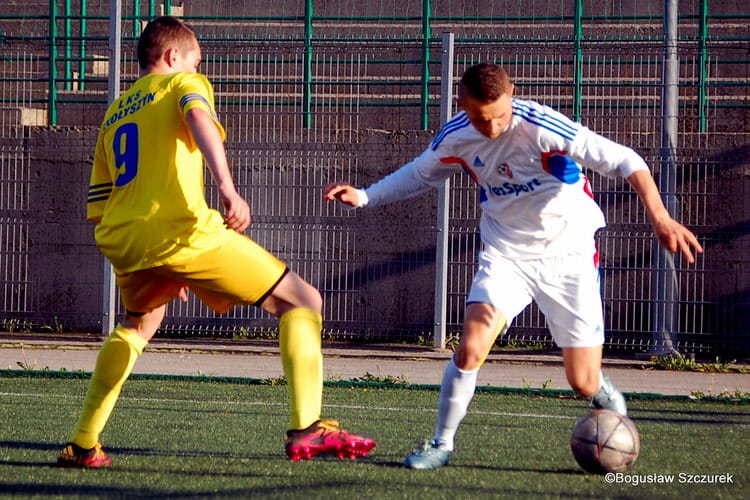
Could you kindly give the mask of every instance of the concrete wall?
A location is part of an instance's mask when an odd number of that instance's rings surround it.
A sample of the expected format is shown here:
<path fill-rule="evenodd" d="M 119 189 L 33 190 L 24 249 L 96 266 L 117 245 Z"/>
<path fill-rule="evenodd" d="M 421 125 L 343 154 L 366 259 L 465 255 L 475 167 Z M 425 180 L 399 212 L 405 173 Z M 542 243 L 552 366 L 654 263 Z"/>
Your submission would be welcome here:
<path fill-rule="evenodd" d="M 252 206 L 257 222 L 248 233 L 277 253 L 324 292 L 328 330 L 345 338 L 412 338 L 432 330 L 436 195 L 432 193 L 381 208 L 348 213 L 327 207 L 320 198 L 321 185 L 353 174 L 344 162 L 329 167 L 312 164 L 308 172 L 276 175 L 271 185 L 240 185 Z M 12 237 L 7 228 L 12 225 L 25 228 L 27 265 L 17 282 L 0 285 L 0 306 L 21 290 L 25 297 L 25 310 L 1 310 L 0 318 L 23 318 L 38 326 L 60 324 L 67 330 L 100 331 L 102 260 L 93 243 L 93 227 L 84 220 L 89 170 L 97 129 L 28 127 L 25 141 L 27 158 L 28 210 L 0 210 L 4 238 Z M 691 184 L 680 189 L 712 193 L 706 207 L 690 206 L 701 198 L 683 197 L 687 217 L 695 219 L 694 210 L 703 211 L 708 230 L 698 232 L 707 249 L 696 268 L 682 267 L 682 300 L 689 302 L 683 322 L 692 334 L 683 335 L 684 342 L 732 352 L 748 348 L 748 335 L 743 325 L 750 324 L 749 292 L 750 270 L 750 167 L 746 158 L 750 146 L 742 143 L 743 137 L 726 134 L 709 154 L 681 167 L 695 173 L 686 177 Z M 335 137 L 310 149 L 339 149 L 356 162 L 357 184 L 367 185 L 418 154 L 429 141 L 430 132 L 368 130 L 355 135 L 355 140 L 343 144 Z M 243 307 L 238 314 L 220 318 L 210 314 L 175 312 L 167 317 L 166 324 L 231 329 L 240 326 L 263 329 L 276 323 Z M 603 265 L 632 273 L 631 278 L 618 278 L 618 283 L 632 283 L 634 299 L 647 311 L 649 299 L 638 294 L 639 280 L 648 275 L 648 258 L 636 248 L 631 254 L 603 255 Z M 282 193 L 291 185 L 300 186 L 293 196 L 316 205 L 305 214 L 292 202 L 289 211 L 264 206 L 260 192 Z M 452 262 L 473 262 L 475 233 L 452 234 Z M 264 167 L 235 165 L 236 179 L 252 179 Z M 257 144 L 229 145 L 230 157 L 236 157 L 236 149 L 258 153 L 264 146 Z M 621 312 L 621 304 L 609 301 L 606 314 L 633 314 L 633 308 Z M 324 243 L 299 246 L 293 241 L 301 233 Z M 471 270 L 454 268 L 451 279 L 470 279 Z M 462 296 L 454 299 L 452 315 L 459 318 Z M 625 230 L 634 228 L 618 225 L 608 228 L 602 236 Z M 625 331 L 612 333 L 615 344 L 619 335 L 634 335 Z M 456 224 L 469 229 L 474 223 L 466 220 Z M 10 274 L 6 255 L 3 274 Z M 305 144 L 279 146 L 305 149 Z"/>
<path fill-rule="evenodd" d="M 328 329 L 346 335 L 414 336 L 432 330 L 435 193 L 380 209 L 347 213 L 323 205 L 318 194 L 323 183 L 355 175 L 357 184 L 368 184 L 418 154 L 429 141 L 430 133 L 419 131 L 421 2 L 397 2 L 383 12 L 393 16 L 417 16 L 409 20 L 351 26 L 342 18 L 315 22 L 314 129 L 301 131 L 301 24 L 199 20 L 193 23 L 204 40 L 205 71 L 215 79 L 220 113 L 229 132 L 228 149 L 241 189 L 250 201 L 257 219 L 250 233 L 324 291 Z M 17 108 L 0 108 L 0 321 L 18 318 L 42 325 L 98 331 L 100 318 L 102 260 L 93 244 L 93 227 L 83 220 L 88 174 L 97 126 L 104 110 L 106 84 L 101 79 L 88 81 L 86 92 L 62 91 L 57 128 L 34 127 L 28 120 L 4 117 L 18 115 Z M 748 161 L 750 118 L 746 110 L 747 81 L 746 46 L 739 42 L 747 23 L 711 19 L 709 132 L 698 132 L 696 114 L 697 18 L 699 2 L 681 3 L 680 15 L 691 20 L 681 23 L 681 77 L 687 83 L 680 88 L 679 186 L 682 220 L 697 230 L 708 251 L 697 265 L 680 271 L 682 340 L 713 349 L 748 348 L 750 316 L 750 227 L 750 167 Z M 592 20 L 585 25 L 583 111 L 585 123 L 621 142 L 634 146 L 658 171 L 658 95 L 661 13 L 636 0 L 587 6 L 587 15 L 611 15 L 619 20 Z M 513 69 L 520 95 L 572 110 L 571 24 L 553 20 L 544 28 L 527 21 L 531 1 L 492 5 L 476 0 L 460 4 L 465 21 L 444 19 L 457 8 L 450 1 L 434 1 L 433 35 L 448 29 L 473 42 L 457 46 L 457 60 L 502 59 Z M 642 214 L 625 186 L 594 181 L 611 225 L 603 232 L 604 288 L 612 342 L 634 346 L 649 336 L 651 239 Z M 454 331 L 460 330 L 462 295 L 470 280 L 476 243 L 475 220 L 468 216 L 476 201 L 470 189 L 458 188 L 463 199 L 452 204 L 450 325 Z M 5 75 L 24 74 L 34 82 L 19 101 L 46 106 L 46 20 L 21 23 L 6 19 L 0 22 L 11 52 L 41 54 L 31 64 L 0 60 Z M 216 317 L 192 303 L 168 310 L 168 323 L 187 328 L 267 327 L 275 322 L 246 308 L 229 317 Z M 221 0 L 213 3 L 186 2 L 184 15 L 302 15 L 303 2 L 265 0 L 251 5 Z M 381 16 L 382 5 L 315 1 L 316 15 Z M 429 128 L 437 128 L 438 46 L 432 49 Z M 512 330 L 545 335 L 544 320 L 532 312 Z M 50 3 L 10 1 L 9 11 L 46 12 Z M 737 14 L 744 3 L 710 2 L 710 15 Z M 87 55 L 106 54 L 106 37 L 89 45 Z M 106 21 L 90 21 L 88 35 L 106 35 Z M 628 17 L 643 14 L 642 7 L 654 18 L 629 24 Z M 508 22 L 483 22 L 483 16 L 510 15 Z M 572 13 L 573 1 L 553 7 Z M 135 74 L 132 62 L 123 69 L 130 78 Z M 104 3 L 88 13 L 108 12 Z M 504 42 L 474 43 L 498 37 Z M 263 103 L 283 99 L 283 106 Z M 632 53 L 639 63 L 627 64 Z M 132 40 L 123 49 L 132 54 Z M 599 38 L 616 42 L 598 45 Z"/>

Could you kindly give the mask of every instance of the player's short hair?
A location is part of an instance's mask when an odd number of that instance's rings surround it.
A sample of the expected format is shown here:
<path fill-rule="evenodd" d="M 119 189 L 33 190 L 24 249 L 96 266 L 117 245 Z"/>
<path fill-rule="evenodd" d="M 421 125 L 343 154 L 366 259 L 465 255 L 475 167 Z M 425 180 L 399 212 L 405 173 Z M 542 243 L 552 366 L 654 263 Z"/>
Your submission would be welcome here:
<path fill-rule="evenodd" d="M 173 16 L 161 16 L 149 22 L 144 29 L 139 39 L 137 49 L 137 55 L 140 68 L 145 69 L 155 64 L 171 44 L 177 43 L 181 49 L 187 50 L 192 47 L 193 40 L 197 39 L 195 32 L 187 23 Z"/>
<path fill-rule="evenodd" d="M 460 81 L 459 90 L 459 96 L 466 94 L 483 103 L 493 102 L 500 98 L 503 94 L 509 94 L 512 90 L 512 82 L 509 76 L 504 69 L 497 65 L 492 63 L 480 63 L 469 68 L 465 71 Z"/>

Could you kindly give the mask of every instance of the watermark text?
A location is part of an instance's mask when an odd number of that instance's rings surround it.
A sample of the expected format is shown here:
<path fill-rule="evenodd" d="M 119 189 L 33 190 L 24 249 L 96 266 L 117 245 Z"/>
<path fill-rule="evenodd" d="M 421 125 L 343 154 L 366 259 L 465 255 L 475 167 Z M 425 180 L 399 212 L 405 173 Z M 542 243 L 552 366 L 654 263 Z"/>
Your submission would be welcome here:
<path fill-rule="evenodd" d="M 734 484 L 734 475 L 730 473 L 710 474 L 693 474 L 681 472 L 676 474 L 659 474 L 655 473 L 649 474 L 621 473 L 623 472 L 615 473 L 612 472 L 605 474 L 604 479 L 607 484 L 628 484 L 632 486 L 636 486 L 644 484 Z"/>

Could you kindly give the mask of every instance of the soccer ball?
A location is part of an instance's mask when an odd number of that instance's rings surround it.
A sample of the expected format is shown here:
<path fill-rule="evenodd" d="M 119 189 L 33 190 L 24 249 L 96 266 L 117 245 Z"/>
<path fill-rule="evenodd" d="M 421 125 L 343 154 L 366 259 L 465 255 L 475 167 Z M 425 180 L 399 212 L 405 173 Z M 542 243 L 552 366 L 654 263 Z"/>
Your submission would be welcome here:
<path fill-rule="evenodd" d="M 587 472 L 597 474 L 604 474 L 610 472 L 622 472 L 630 468 L 639 455 L 640 445 L 640 438 L 638 430 L 630 419 L 611 410 L 596 409 L 580 418 L 575 425 L 571 438 L 571 449 L 578 464 Z"/>

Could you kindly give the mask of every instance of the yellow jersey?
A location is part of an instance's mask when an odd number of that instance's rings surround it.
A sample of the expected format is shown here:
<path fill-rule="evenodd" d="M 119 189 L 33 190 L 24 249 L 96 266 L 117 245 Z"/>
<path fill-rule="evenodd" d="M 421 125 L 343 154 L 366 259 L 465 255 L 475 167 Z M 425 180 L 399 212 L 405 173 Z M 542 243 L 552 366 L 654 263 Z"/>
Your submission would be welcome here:
<path fill-rule="evenodd" d="M 95 237 L 98 248 L 119 271 L 128 272 L 189 260 L 194 256 L 222 245 L 228 231 L 219 212 L 208 207 L 205 200 L 203 156 L 192 136 L 185 118 L 186 111 L 195 107 L 203 108 L 212 116 L 223 140 L 227 136 L 214 111 L 213 88 L 206 77 L 197 73 L 175 73 L 171 74 L 149 74 L 138 79 L 131 88 L 109 106 L 98 135 L 88 192 L 87 219 L 97 222 Z"/>

